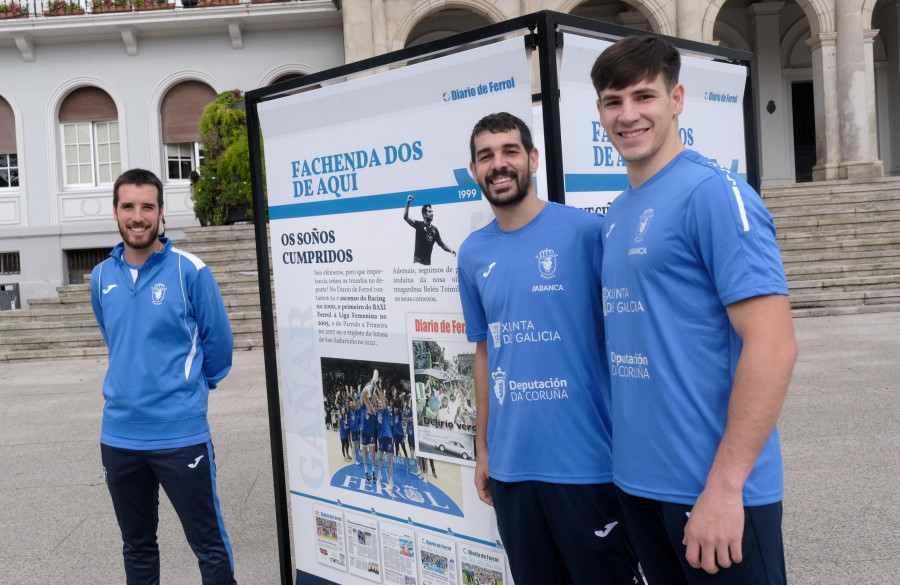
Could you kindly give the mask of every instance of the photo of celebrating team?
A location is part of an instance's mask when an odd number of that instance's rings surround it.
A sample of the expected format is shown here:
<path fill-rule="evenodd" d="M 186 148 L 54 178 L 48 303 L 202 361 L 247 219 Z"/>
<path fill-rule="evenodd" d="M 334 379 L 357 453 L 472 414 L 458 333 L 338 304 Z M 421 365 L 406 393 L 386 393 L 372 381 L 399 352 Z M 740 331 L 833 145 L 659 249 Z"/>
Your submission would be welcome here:
<path fill-rule="evenodd" d="M 373 493 L 393 495 L 395 488 L 415 481 L 435 484 L 454 500 L 461 503 L 460 474 L 458 468 L 420 455 L 417 449 L 417 435 L 413 419 L 414 402 L 411 395 L 409 366 L 405 364 L 334 358 L 322 358 L 323 415 L 328 443 L 330 475 L 342 472 L 360 480 L 365 490 Z"/>

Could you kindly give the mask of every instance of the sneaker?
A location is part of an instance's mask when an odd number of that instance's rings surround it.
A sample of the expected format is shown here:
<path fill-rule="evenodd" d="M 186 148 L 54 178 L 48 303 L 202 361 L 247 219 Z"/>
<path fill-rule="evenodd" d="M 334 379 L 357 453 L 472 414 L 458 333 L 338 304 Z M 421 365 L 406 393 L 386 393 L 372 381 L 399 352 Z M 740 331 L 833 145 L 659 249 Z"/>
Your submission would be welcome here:
<path fill-rule="evenodd" d="M 369 474 L 367 471 L 365 474 L 365 478 L 367 482 L 370 481 Z"/>
<path fill-rule="evenodd" d="M 433 478 L 437 479 L 438 475 L 437 477 L 436 471 L 432 470 L 432 474 Z"/>

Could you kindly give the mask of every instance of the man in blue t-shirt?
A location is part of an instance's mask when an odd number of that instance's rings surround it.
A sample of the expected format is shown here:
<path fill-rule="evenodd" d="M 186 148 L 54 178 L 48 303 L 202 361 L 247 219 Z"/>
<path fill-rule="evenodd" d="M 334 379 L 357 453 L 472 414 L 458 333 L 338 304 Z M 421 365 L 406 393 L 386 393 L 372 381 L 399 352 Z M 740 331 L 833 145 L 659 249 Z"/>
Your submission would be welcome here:
<path fill-rule="evenodd" d="M 782 466 L 776 426 L 797 353 L 784 271 L 771 217 L 759 196 L 745 182 L 694 151 L 685 149 L 679 138 L 678 116 L 685 106 L 685 88 L 678 83 L 680 56 L 671 42 L 649 35 L 622 39 L 601 53 L 591 71 L 601 123 L 608 138 L 625 162 L 630 186 L 614 200 L 605 219 L 602 264 L 604 311 L 612 389 L 613 469 L 629 533 L 649 583 L 774 585 L 786 582 L 781 530 Z"/>
<path fill-rule="evenodd" d="M 538 199 L 531 179 L 539 161 L 527 125 L 507 112 L 484 117 L 472 131 L 470 170 L 497 219 L 469 236 L 460 248 L 458 267 L 459 287 L 469 341 L 476 342 L 474 373 L 476 401 L 476 458 L 475 481 L 480 499 L 495 509 L 499 531 L 516 583 L 566 583 L 633 584 L 637 568 L 627 547 L 618 500 L 612 482 L 608 375 L 604 357 L 600 287 L 593 265 L 599 264 L 595 247 L 603 229 L 601 216 Z"/>

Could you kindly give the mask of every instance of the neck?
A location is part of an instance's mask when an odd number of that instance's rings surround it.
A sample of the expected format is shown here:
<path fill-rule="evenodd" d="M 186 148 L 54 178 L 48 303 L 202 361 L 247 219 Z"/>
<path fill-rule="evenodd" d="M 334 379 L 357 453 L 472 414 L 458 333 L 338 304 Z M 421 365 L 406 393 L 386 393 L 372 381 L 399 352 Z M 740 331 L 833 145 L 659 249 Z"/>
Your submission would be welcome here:
<path fill-rule="evenodd" d="M 129 265 L 138 267 L 142 266 L 151 255 L 155 252 L 162 250 L 164 246 L 161 241 L 157 239 L 153 244 L 145 248 L 133 248 L 126 244 L 125 245 L 125 260 Z"/>
<path fill-rule="evenodd" d="M 533 220 L 540 212 L 544 208 L 545 202 L 537 197 L 533 190 L 526 198 L 516 205 L 509 207 L 499 207 L 491 205 L 494 213 L 501 231 L 512 231 L 523 227 Z"/>
<path fill-rule="evenodd" d="M 671 143 L 657 153 L 657 155 L 649 159 L 635 163 L 627 164 L 627 174 L 631 188 L 635 189 L 640 187 L 654 176 L 682 151 L 686 149 L 680 141 L 680 139 L 676 139 L 675 143 Z"/>

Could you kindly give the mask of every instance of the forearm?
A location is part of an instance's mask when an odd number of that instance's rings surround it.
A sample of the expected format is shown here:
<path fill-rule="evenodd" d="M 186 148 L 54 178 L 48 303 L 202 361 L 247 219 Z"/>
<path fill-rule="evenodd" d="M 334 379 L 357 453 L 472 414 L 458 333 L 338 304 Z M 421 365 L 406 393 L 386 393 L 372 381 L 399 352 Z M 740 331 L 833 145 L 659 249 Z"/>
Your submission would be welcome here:
<path fill-rule="evenodd" d="M 487 432 L 489 409 L 489 394 L 490 390 L 487 351 L 487 345 L 485 341 L 477 342 L 474 364 L 474 382 L 476 398 L 476 445 L 479 456 L 487 455 Z"/>

